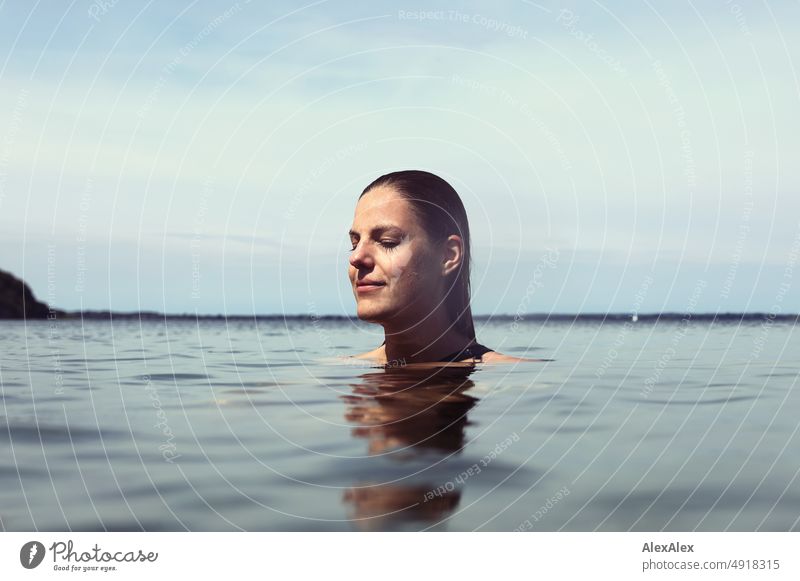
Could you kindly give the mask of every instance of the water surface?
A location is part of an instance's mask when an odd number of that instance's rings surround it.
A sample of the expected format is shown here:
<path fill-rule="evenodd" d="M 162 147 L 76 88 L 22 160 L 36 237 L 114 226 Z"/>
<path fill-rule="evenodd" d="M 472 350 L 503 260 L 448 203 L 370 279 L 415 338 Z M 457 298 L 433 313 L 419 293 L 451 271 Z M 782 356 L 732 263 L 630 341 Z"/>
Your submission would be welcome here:
<path fill-rule="evenodd" d="M 0 525 L 3 530 L 410 530 L 494 531 L 799 530 L 798 393 L 800 335 L 792 324 L 624 323 L 480 322 L 479 341 L 509 354 L 555 359 L 550 362 L 443 370 L 437 373 L 330 363 L 330 358 L 370 350 L 382 341 L 377 328 L 349 322 L 181 321 L 79 321 L 0 322 Z"/>

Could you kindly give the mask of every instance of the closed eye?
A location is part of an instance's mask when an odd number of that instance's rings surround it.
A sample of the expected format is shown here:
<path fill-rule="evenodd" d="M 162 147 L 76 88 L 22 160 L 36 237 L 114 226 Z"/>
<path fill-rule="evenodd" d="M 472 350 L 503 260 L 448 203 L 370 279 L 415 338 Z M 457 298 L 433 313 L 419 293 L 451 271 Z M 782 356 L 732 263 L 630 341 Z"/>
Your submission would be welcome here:
<path fill-rule="evenodd" d="M 400 243 L 392 240 L 382 240 L 378 242 L 381 246 L 387 250 L 391 250 L 398 246 Z M 353 244 L 352 249 L 347 250 L 347 252 L 354 252 L 357 247 L 357 243 L 350 243 Z"/>

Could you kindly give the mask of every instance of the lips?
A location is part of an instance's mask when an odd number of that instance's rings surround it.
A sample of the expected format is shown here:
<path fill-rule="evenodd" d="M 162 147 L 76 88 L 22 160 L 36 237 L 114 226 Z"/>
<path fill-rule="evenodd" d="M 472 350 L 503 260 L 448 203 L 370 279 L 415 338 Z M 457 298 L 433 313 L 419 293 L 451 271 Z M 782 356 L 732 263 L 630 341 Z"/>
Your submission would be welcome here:
<path fill-rule="evenodd" d="M 385 282 L 374 280 L 364 279 L 357 282 L 357 286 L 356 293 L 361 294 L 370 293 L 379 290 L 385 286 Z"/>

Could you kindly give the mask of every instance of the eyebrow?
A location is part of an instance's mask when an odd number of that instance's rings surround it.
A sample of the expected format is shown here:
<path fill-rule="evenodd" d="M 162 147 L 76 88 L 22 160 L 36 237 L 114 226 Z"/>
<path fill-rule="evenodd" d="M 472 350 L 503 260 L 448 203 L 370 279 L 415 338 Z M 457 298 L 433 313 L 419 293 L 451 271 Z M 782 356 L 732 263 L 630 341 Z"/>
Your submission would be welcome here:
<path fill-rule="evenodd" d="M 386 231 L 395 229 L 396 230 L 403 231 L 398 225 L 388 224 L 379 224 L 374 227 L 371 232 L 374 235 L 382 233 Z M 348 231 L 350 237 L 360 237 L 360 233 L 352 229 Z"/>

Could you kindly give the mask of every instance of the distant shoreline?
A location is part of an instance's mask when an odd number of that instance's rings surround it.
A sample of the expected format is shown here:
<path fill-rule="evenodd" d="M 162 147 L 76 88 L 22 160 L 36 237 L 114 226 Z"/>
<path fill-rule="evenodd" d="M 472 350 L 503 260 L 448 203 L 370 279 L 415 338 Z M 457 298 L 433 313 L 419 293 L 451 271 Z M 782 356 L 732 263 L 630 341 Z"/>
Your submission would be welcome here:
<path fill-rule="evenodd" d="M 22 280 L 9 272 L 0 270 L 0 320 L 79 320 L 161 320 L 244 321 L 248 320 L 265 321 L 346 321 L 361 322 L 357 317 L 345 315 L 319 315 L 315 313 L 283 315 L 277 314 L 225 315 L 221 314 L 163 313 L 155 311 L 136 311 L 128 312 L 101 310 L 67 311 L 37 300 L 29 286 Z M 777 314 L 760 312 L 692 313 L 635 313 L 636 321 L 633 320 L 634 312 L 622 313 L 540 313 L 485 315 L 472 315 L 475 321 L 493 321 L 517 323 L 526 321 L 549 322 L 628 322 L 687 321 L 723 322 L 728 323 L 770 321 L 798 323 L 800 314 Z"/>
<path fill-rule="evenodd" d="M 61 319 L 66 320 L 158 320 L 245 321 L 249 320 L 264 321 L 289 321 L 294 322 L 317 321 L 346 321 L 361 322 L 357 317 L 342 315 L 294 314 L 219 315 L 181 313 L 162 313 L 154 311 L 128 312 L 104 311 L 67 311 L 59 310 L 45 320 Z M 638 313 L 636 322 L 641 323 L 662 321 L 677 322 L 684 320 L 692 321 L 736 323 L 741 322 L 757 322 L 769 320 L 776 322 L 800 322 L 800 314 L 774 314 L 761 312 L 743 313 L 669 313 Z M 507 314 L 493 315 L 473 315 L 474 321 L 517 322 L 533 321 L 540 322 L 633 322 L 631 313 L 531 313 L 522 315 Z"/>

